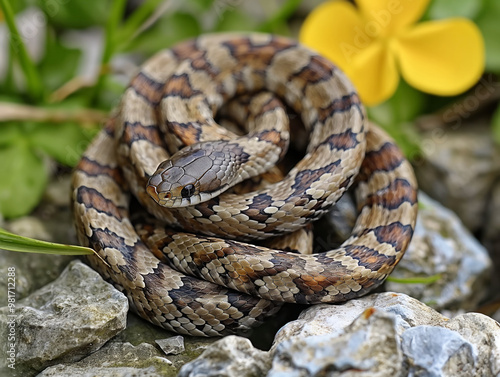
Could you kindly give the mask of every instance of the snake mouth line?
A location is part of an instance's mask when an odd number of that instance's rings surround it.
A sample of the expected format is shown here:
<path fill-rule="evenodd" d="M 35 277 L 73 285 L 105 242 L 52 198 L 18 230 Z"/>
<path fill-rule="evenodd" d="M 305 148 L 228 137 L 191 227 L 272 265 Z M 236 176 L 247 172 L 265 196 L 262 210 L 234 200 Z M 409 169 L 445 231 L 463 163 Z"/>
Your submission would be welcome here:
<path fill-rule="evenodd" d="M 158 195 L 158 193 L 155 186 L 151 185 L 148 185 L 146 188 L 147 193 L 148 193 L 153 200 L 155 200 L 156 203 L 160 204 L 160 199 Z"/>

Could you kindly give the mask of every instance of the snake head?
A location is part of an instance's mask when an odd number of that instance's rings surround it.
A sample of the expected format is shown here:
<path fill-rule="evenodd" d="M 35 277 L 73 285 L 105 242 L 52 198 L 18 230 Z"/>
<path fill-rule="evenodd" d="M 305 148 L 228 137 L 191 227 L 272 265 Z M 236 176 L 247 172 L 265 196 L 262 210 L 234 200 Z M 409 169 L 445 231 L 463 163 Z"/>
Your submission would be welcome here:
<path fill-rule="evenodd" d="M 146 190 L 151 197 L 160 205 L 168 208 L 182 207 L 199 203 L 199 183 L 197 179 L 186 173 L 185 169 L 181 167 L 172 165 L 172 161 L 168 160 L 160 164 L 155 174 L 150 177 Z"/>
<path fill-rule="evenodd" d="M 210 199 L 221 192 L 221 182 L 213 171 L 214 165 L 213 151 L 211 143 L 202 143 L 189 146 L 176 153 L 168 160 L 161 163 L 154 174 L 150 177 L 146 189 L 148 193 L 159 205 L 171 208 L 184 207 L 197 204 Z"/>

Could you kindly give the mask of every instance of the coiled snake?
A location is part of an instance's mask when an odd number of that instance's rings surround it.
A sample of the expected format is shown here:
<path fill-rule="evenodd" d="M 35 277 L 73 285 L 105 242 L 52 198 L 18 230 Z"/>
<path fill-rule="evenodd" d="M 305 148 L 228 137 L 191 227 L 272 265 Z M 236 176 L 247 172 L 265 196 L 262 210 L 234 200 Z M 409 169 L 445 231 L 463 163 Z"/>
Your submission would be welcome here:
<path fill-rule="evenodd" d="M 282 302 L 311 303 L 335 303 L 361 296 L 381 284 L 401 258 L 412 236 L 417 210 L 416 183 L 411 167 L 399 150 L 382 130 L 366 122 L 363 108 L 351 83 L 338 68 L 317 54 L 289 39 L 262 34 L 215 34 L 200 37 L 159 53 L 145 63 L 124 94 L 120 105 L 104 129 L 88 147 L 74 173 L 72 194 L 74 217 L 80 242 L 95 249 L 108 266 L 95 256 L 89 258 L 90 263 L 102 276 L 124 292 L 137 313 L 155 324 L 182 334 L 215 336 L 251 328 L 278 310 Z M 354 182 L 359 215 L 351 236 L 340 248 L 322 253 L 305 255 L 244 243 L 297 231 L 326 212 Z M 299 115 L 309 134 L 309 142 L 305 155 L 283 180 L 247 194 L 221 193 L 235 181 L 240 181 L 270 168 L 286 151 L 288 140 L 286 112 L 281 100 Z M 253 125 L 245 139 L 217 126 L 213 117 L 231 99 L 248 93 L 260 93 L 252 99 L 245 98 L 249 113 L 233 112 L 233 117 Z M 133 225 L 129 213 L 130 192 L 157 221 L 144 214 Z M 161 163 L 183 146 L 196 144 L 174 155 L 172 161 Z"/>

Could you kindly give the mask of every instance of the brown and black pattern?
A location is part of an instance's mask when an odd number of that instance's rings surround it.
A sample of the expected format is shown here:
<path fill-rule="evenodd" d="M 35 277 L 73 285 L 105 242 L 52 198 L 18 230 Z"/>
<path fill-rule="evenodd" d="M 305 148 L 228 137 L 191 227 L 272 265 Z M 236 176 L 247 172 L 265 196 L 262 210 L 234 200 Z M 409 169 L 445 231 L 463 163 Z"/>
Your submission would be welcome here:
<path fill-rule="evenodd" d="M 169 330 L 185 334 L 201 336 L 215 336 L 247 330 L 251 327 L 262 322 L 265 317 L 276 312 L 280 305 L 233 291 L 211 283 L 178 273 L 156 258 L 146 247 L 135 232 L 128 218 L 128 203 L 126 192 L 117 190 L 111 195 L 106 195 L 108 184 L 114 184 L 120 188 L 123 181 L 119 169 L 109 167 L 116 163 L 112 148 L 113 140 L 103 131 L 86 152 L 73 177 L 73 206 L 79 239 L 84 244 L 94 248 L 111 267 L 105 267 L 97 257 L 90 257 L 89 261 L 108 281 L 127 294 L 131 302 L 131 307 L 141 316 Z M 220 314 L 222 308 L 233 315 L 224 316 Z M 175 282 L 170 286 L 164 287 L 170 281 Z M 246 322 L 239 318 L 249 318 Z M 96 179 L 89 180 L 90 176 Z"/>
<path fill-rule="evenodd" d="M 416 184 L 411 167 L 389 137 L 376 126 L 366 124 L 363 108 L 351 83 L 337 67 L 308 49 L 289 39 L 262 34 L 238 35 L 219 34 L 200 37 L 159 53 L 145 64 L 125 93 L 117 113 L 85 153 L 73 176 L 73 200 L 74 216 L 80 242 L 94 248 L 108 265 L 92 256 L 89 263 L 129 297 L 132 309 L 153 323 L 181 334 L 215 336 L 247 329 L 261 323 L 265 317 L 276 312 L 282 302 L 309 304 L 340 302 L 363 295 L 381 284 L 400 260 L 413 234 L 417 208 Z M 257 240 L 298 231 L 327 211 L 354 182 L 359 216 L 351 237 L 337 249 L 318 254 L 304 255 L 241 242 L 247 240 Z M 146 185 L 164 159 L 170 158 L 164 146 L 172 153 L 184 146 L 206 141 L 200 145 L 204 152 L 186 156 L 179 168 L 188 170 L 198 158 L 214 157 L 210 167 L 198 173 L 209 181 L 202 201 L 195 205 L 177 208 L 160 208 L 146 192 Z M 212 192 L 268 170 L 287 151 L 289 135 L 286 106 L 299 115 L 311 137 L 305 156 L 282 181 L 270 184 L 264 189 L 244 194 L 225 193 L 211 198 Z M 249 137 L 239 137 L 218 127 L 213 117 L 227 100 L 248 92 L 252 97 L 244 97 L 234 118 L 250 124 Z M 129 217 L 130 194 L 134 195 L 140 203 L 156 220 L 144 213 L 134 227 Z M 221 139 L 228 145 L 227 154 L 214 147 Z M 300 246 L 286 246 L 304 253 Z M 185 176 L 175 178 L 180 182 L 187 182 Z"/>
<path fill-rule="evenodd" d="M 129 86 L 134 89 L 136 93 L 154 106 L 160 103 L 164 83 L 160 83 L 149 77 L 144 73 L 140 72 L 132 81 Z"/>

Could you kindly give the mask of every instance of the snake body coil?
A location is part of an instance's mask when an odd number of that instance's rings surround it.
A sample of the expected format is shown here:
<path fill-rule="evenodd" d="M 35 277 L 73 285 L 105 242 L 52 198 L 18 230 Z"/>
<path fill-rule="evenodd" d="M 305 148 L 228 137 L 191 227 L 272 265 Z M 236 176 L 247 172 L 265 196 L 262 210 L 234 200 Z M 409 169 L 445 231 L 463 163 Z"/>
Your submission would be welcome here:
<path fill-rule="evenodd" d="M 413 234 L 417 209 L 416 184 L 411 167 L 385 133 L 365 121 L 364 111 L 350 82 L 334 65 L 301 45 L 285 38 L 261 34 L 241 35 L 218 34 L 200 37 L 161 52 L 146 62 L 125 93 L 118 111 L 84 154 L 73 176 L 73 209 L 80 242 L 95 249 L 110 268 L 96 257 L 89 257 L 90 264 L 105 278 L 125 293 L 136 312 L 153 323 L 182 334 L 215 336 L 250 328 L 278 310 L 282 302 L 311 303 L 338 302 L 361 296 L 381 284 L 401 258 Z M 359 215 L 351 236 L 340 248 L 319 254 L 304 255 L 243 243 L 297 231 L 326 212 L 354 182 Z M 282 180 L 257 191 L 239 195 L 222 191 L 237 182 L 265 171 L 285 154 L 288 141 L 285 112 L 281 100 L 299 115 L 310 136 L 306 155 Z M 261 92 L 249 106 L 248 120 L 255 125 L 248 137 L 239 137 L 217 125 L 213 117 L 231 98 Z M 164 224 L 150 218 L 132 225 L 129 213 L 129 192 L 133 194 L 141 205 Z M 173 155 L 180 148 L 195 144 Z"/>

